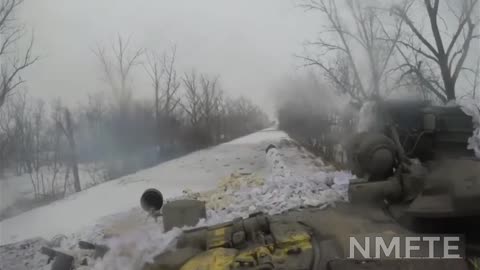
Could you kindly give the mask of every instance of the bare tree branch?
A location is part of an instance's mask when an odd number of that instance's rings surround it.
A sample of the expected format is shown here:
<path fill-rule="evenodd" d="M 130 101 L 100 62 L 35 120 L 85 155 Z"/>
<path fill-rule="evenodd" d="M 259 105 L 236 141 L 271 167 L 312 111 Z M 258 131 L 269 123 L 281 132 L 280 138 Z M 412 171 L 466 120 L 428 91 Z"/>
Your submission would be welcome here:
<path fill-rule="evenodd" d="M 1 63 L 0 84 L 0 106 L 3 105 L 8 94 L 17 88 L 17 87 L 25 82 L 19 75 L 22 71 L 35 63 L 38 59 L 38 57 L 32 57 L 33 41 L 33 37 L 25 54 L 21 60 L 15 57 L 8 63 Z"/>
<path fill-rule="evenodd" d="M 345 56 L 348 61 L 348 65 L 334 68 L 331 67 L 317 57 L 308 56 L 300 58 L 307 62 L 307 66 L 311 65 L 320 67 L 332 83 L 339 87 L 340 91 L 349 95 L 356 99 L 366 99 L 381 96 L 381 89 L 388 88 L 379 85 L 387 81 L 384 76 L 386 70 L 395 51 L 396 44 L 400 37 L 401 31 L 401 27 L 395 29 L 395 32 L 389 34 L 379 15 L 380 10 L 369 6 L 365 6 L 359 1 L 346 0 L 347 10 L 355 22 L 352 30 L 346 27 L 338 13 L 337 5 L 338 1 L 328 0 L 305 0 L 301 6 L 308 10 L 317 10 L 328 19 L 328 30 L 321 34 L 327 34 L 334 33 L 337 37 L 339 42 L 326 42 L 322 36 L 315 42 L 308 43 L 307 45 L 313 45 L 326 52 L 337 52 L 337 58 Z M 363 74 L 367 73 L 370 78 L 362 80 L 360 74 L 359 57 L 356 56 L 353 50 L 354 46 L 357 51 L 359 47 L 367 57 L 368 69 L 362 67 Z M 351 73 L 353 77 L 343 74 L 337 74 L 337 72 L 347 73 Z M 403 22 L 400 19 L 399 23 L 400 27 Z M 351 81 L 347 84 L 345 80 Z"/>
<path fill-rule="evenodd" d="M 186 73 L 184 74 L 183 81 L 186 89 L 185 100 L 185 104 L 181 103 L 180 104 L 190 117 L 190 123 L 195 127 L 197 126 L 200 120 L 200 94 L 198 90 L 198 85 L 197 76 L 195 70 L 191 70 L 190 74 Z"/>
<path fill-rule="evenodd" d="M 472 13 L 475 9 L 476 3 L 477 5 L 478 0 L 471 0 L 473 1 L 466 0 L 468 1 L 464 1 L 464 5 L 467 5 L 462 8 L 462 14 L 459 16 L 457 16 L 459 23 L 456 31 L 452 38 L 452 39 L 448 47 L 446 54 L 449 55 L 454 47 L 456 42 L 458 39 L 460 35 L 464 30 L 464 28 L 467 23 L 471 23 L 471 19 Z M 447 4 L 454 15 L 455 14 L 449 3 L 447 0 Z"/>
<path fill-rule="evenodd" d="M 111 44 L 113 54 L 109 55 L 104 47 L 98 46 L 94 53 L 100 61 L 104 75 L 104 79 L 111 89 L 117 101 L 117 103 L 121 108 L 125 108 L 126 104 L 131 101 L 132 91 L 131 85 L 129 85 L 129 80 L 131 80 L 132 72 L 132 68 L 140 64 L 140 57 L 144 54 L 145 50 L 141 48 L 133 51 L 133 53 L 130 53 L 130 38 L 125 40 L 118 34 L 116 41 Z"/>
<path fill-rule="evenodd" d="M 402 18 L 412 31 L 417 37 L 433 54 L 437 56 L 438 54 L 437 50 L 434 47 L 431 43 L 427 41 L 421 33 L 415 26 L 412 20 L 408 17 L 407 12 L 408 10 L 411 6 L 411 4 L 403 8 L 397 6 L 392 9 L 393 13 L 397 15 L 401 18 Z"/>
<path fill-rule="evenodd" d="M 420 32 L 413 21 L 408 15 L 408 9 L 412 6 L 413 0 L 404 8 L 396 7 L 392 9 L 393 13 L 404 19 L 409 28 L 418 40 L 431 51 L 433 55 L 426 53 L 415 45 L 411 40 L 402 40 L 398 42 L 417 55 L 424 57 L 425 62 L 431 61 L 438 67 L 443 83 L 443 88 L 437 81 L 433 81 L 427 85 L 427 89 L 431 90 L 434 88 L 438 91 L 444 92 L 447 101 L 456 99 L 455 86 L 461 71 L 462 71 L 470 49 L 472 40 L 475 39 L 474 31 L 477 24 L 472 22 L 473 11 L 478 4 L 478 0 L 462 0 L 462 8 L 460 14 L 455 11 L 448 1 L 445 1 L 449 11 L 458 21 L 458 27 L 452 32 L 452 37 L 449 43 L 445 45 L 443 39 L 442 34 L 445 36 L 449 34 L 441 30 L 438 23 L 438 18 L 442 18 L 439 13 L 441 0 L 424 0 L 423 2 L 429 21 L 430 28 L 435 42 L 431 43 L 427 40 L 426 36 Z M 423 77 L 418 78 L 423 83 L 429 82 Z M 462 35 L 463 37 L 462 41 L 459 40 Z M 416 72 L 417 75 L 421 73 Z"/>
<path fill-rule="evenodd" d="M 401 43 L 400 44 L 412 50 L 417 53 L 422 55 L 427 58 L 433 61 L 438 62 L 438 60 L 437 58 L 433 56 L 428 54 L 421 49 L 422 48 L 417 48 L 411 43 L 409 43 L 401 40 L 397 42 Z"/>
<path fill-rule="evenodd" d="M 176 46 L 173 46 L 168 54 L 164 54 L 164 57 L 162 62 L 163 68 L 165 72 L 166 77 L 165 79 L 163 93 L 162 97 L 164 100 L 163 110 L 166 115 L 170 115 L 171 112 L 176 109 L 177 105 L 179 104 L 179 100 L 176 96 L 178 91 L 180 87 L 180 83 L 177 77 L 177 72 L 175 68 L 176 54 Z"/>
<path fill-rule="evenodd" d="M 0 85 L 0 108 L 4 103 L 8 94 L 15 90 L 17 87 L 25 82 L 20 76 L 22 72 L 37 61 L 38 57 L 32 56 L 33 42 L 34 41 L 33 36 L 25 53 L 20 58 L 16 46 L 17 43 L 25 34 L 22 27 L 16 23 L 14 15 L 16 9 L 22 4 L 23 0 L 3 0 L 0 4 Z"/>
<path fill-rule="evenodd" d="M 405 53 L 400 49 L 402 48 L 396 47 L 405 62 L 397 68 L 400 69 L 407 69 L 400 75 L 399 81 L 401 81 L 408 75 L 412 75 L 416 77 L 421 84 L 421 86 L 425 87 L 440 100 L 444 103 L 448 101 L 446 96 L 443 91 L 438 90 L 432 83 L 438 81 L 436 80 L 427 78 L 422 70 L 422 66 L 423 62 L 417 60 L 415 64 L 411 63 L 409 59 Z"/>

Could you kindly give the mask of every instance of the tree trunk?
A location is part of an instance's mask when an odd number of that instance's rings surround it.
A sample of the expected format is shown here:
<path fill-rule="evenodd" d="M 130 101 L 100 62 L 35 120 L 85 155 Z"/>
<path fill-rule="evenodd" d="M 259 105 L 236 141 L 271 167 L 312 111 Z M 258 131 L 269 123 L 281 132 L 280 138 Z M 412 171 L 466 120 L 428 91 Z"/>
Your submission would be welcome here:
<path fill-rule="evenodd" d="M 70 165 L 72 169 L 74 180 L 74 187 L 76 192 L 80 192 L 82 190 L 81 189 L 78 166 L 78 162 L 76 150 L 76 145 L 74 137 L 73 125 L 72 122 L 71 115 L 68 109 L 65 109 L 66 132 L 66 134 L 70 149 Z"/>
<path fill-rule="evenodd" d="M 447 102 L 452 100 L 456 100 L 455 88 L 455 84 L 451 78 L 444 81 L 445 89 L 447 100 Z"/>
<path fill-rule="evenodd" d="M 157 145 L 159 145 L 161 144 L 160 139 L 160 130 L 159 103 L 159 87 L 158 82 L 156 82 L 155 89 L 155 127 L 156 131 L 155 135 L 156 137 L 155 139 L 157 143 Z"/>
<path fill-rule="evenodd" d="M 452 100 L 456 100 L 455 89 L 455 82 L 450 73 L 450 69 L 448 64 L 448 60 L 446 56 L 440 56 L 439 58 L 439 62 L 441 73 L 442 78 L 444 83 L 445 93 L 446 99 L 447 97 L 447 102 Z"/>
<path fill-rule="evenodd" d="M 3 168 L 7 166 L 3 164 L 6 164 L 6 159 L 5 161 L 2 157 L 2 159 L 0 159 L 0 180 L 4 175 L 4 171 L 5 169 Z"/>
<path fill-rule="evenodd" d="M 65 175 L 64 182 L 63 198 L 64 197 L 65 197 L 67 190 L 67 186 L 70 173 L 70 168 L 68 165 L 67 168 Z"/>

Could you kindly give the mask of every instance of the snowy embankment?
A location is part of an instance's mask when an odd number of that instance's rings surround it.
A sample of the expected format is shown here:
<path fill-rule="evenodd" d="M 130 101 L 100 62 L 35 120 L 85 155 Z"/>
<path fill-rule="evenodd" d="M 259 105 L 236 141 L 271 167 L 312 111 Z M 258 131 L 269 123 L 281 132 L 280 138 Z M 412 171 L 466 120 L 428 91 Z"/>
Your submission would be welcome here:
<path fill-rule="evenodd" d="M 82 261 L 87 264 L 78 269 L 135 269 L 173 243 L 178 230 L 163 233 L 161 223 L 157 224 L 138 208 L 140 195 L 145 189 L 153 187 L 161 190 L 167 200 L 185 196 L 207 201 L 207 220 L 198 225 L 211 224 L 260 211 L 275 214 L 289 209 L 310 206 L 326 206 L 345 198 L 348 181 L 351 175 L 345 172 L 337 172 L 325 166 L 322 161 L 291 141 L 284 132 L 273 130 L 264 130 L 228 143 L 197 152 L 143 171 L 94 187 L 47 206 L 30 211 L 0 223 L 0 243 L 5 244 L 34 237 L 42 237 L 48 240 L 59 234 L 66 235 L 57 247 L 75 256 L 78 262 Z M 109 244 L 111 250 L 102 261 L 94 261 L 90 254 L 78 250 L 76 243 L 79 239 Z M 24 269 L 49 269 L 41 255 L 35 254 L 30 260 L 30 266 Z M 279 149 L 272 149 L 265 157 L 265 149 L 269 143 L 276 144 Z M 0 269 L 15 269 L 6 267 L 0 263 Z"/>
<path fill-rule="evenodd" d="M 102 184 L 69 196 L 46 206 L 37 208 L 12 218 L 0 222 L 0 245 L 39 236 L 49 239 L 58 234 L 67 234 L 76 232 L 86 226 L 94 224 L 100 218 L 125 211 L 138 206 L 140 196 L 145 189 L 153 187 L 162 191 L 167 198 L 181 195 L 183 190 L 187 188 L 197 191 L 201 191 L 214 188 L 221 179 L 236 171 L 261 171 L 265 166 L 264 144 L 270 142 L 277 142 L 288 136 L 284 132 L 264 131 L 216 147 L 195 152 L 181 158 L 169 161 L 158 166 Z"/>
<path fill-rule="evenodd" d="M 66 167 L 59 167 L 56 173 L 50 168 L 42 167 L 39 171 L 31 174 L 26 173 L 21 175 L 7 175 L 4 179 L 0 179 L 0 217 L 2 212 L 10 208 L 12 215 L 16 215 L 34 208 L 38 205 L 38 201 L 42 196 L 35 197 L 34 183 L 39 193 L 52 196 L 52 200 L 56 196 L 60 196 L 65 193 L 67 195 L 71 194 L 75 192 L 74 188 L 73 179 L 71 172 L 65 183 Z M 79 168 L 79 173 L 82 190 L 100 184 L 103 180 L 103 172 L 99 165 L 93 164 L 81 164 Z M 24 204 L 21 206 L 18 204 Z"/>

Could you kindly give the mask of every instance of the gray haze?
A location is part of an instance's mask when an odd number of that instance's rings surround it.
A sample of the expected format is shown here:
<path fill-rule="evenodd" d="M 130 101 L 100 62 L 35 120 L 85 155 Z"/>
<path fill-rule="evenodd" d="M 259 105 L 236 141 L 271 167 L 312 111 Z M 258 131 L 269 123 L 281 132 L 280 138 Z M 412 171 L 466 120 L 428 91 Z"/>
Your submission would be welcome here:
<path fill-rule="evenodd" d="M 59 97 L 71 105 L 85 98 L 86 94 L 109 89 L 101 80 L 102 74 L 98 60 L 91 51 L 99 45 L 108 46 L 118 34 L 131 38 L 133 46 L 151 49 L 161 52 L 176 44 L 178 69 L 182 73 L 193 69 L 213 75 L 220 75 L 222 88 L 234 96 L 243 95 L 250 97 L 258 104 L 265 105 L 268 112 L 272 113 L 273 98 L 270 98 L 272 89 L 281 86 L 284 82 L 283 78 L 297 71 L 302 62 L 293 56 L 303 52 L 302 43 L 307 40 L 313 40 L 325 24 L 319 12 L 306 12 L 298 6 L 299 0 L 115 0 L 26 0 L 19 15 L 19 19 L 35 32 L 35 51 L 42 59 L 28 70 L 25 76 L 28 81 L 27 87 L 33 95 L 49 99 Z M 136 72 L 134 96 L 138 98 L 152 97 L 152 90 L 141 66 Z M 389 6 L 396 1 L 367 0 L 372 4 Z M 479 53 L 477 40 L 470 53 L 473 56 Z M 452 18 L 445 17 L 449 23 Z M 459 82 L 461 92 L 463 83 Z"/>
<path fill-rule="evenodd" d="M 286 74 L 294 70 L 298 62 L 293 55 L 302 51 L 302 43 L 309 38 L 313 38 L 321 25 L 319 13 L 307 13 L 295 6 L 294 0 L 148 0 L 26 0 L 19 17 L 35 34 L 35 52 L 41 57 L 41 61 L 31 68 L 26 75 L 28 89 L 33 95 L 47 98 L 60 97 L 70 104 L 85 98 L 85 94 L 108 89 L 101 81 L 100 65 L 91 50 L 99 44 L 108 45 L 118 33 L 126 37 L 131 36 L 133 46 L 151 49 L 164 50 L 173 44 L 177 44 L 178 56 L 178 67 L 181 72 L 194 68 L 201 72 L 220 75 L 223 88 L 233 95 L 244 95 L 253 98 L 257 103 L 266 105 L 269 110 L 272 102 L 266 97 L 273 86 Z M 135 78 L 134 97 L 149 97 L 152 92 L 145 77 L 140 75 Z"/>

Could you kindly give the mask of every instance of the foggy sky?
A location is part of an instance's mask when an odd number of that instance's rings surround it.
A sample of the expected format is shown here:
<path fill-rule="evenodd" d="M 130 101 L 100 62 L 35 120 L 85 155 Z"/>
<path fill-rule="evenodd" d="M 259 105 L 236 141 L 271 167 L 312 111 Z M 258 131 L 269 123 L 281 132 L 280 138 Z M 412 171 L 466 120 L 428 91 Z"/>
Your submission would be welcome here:
<path fill-rule="evenodd" d="M 71 104 L 83 101 L 87 93 L 109 89 L 100 80 L 102 75 L 99 63 L 92 51 L 98 44 L 107 45 L 119 34 L 126 37 L 131 36 L 133 46 L 162 51 L 173 44 L 177 44 L 178 66 L 181 72 L 188 71 L 194 68 L 201 72 L 221 76 L 222 87 L 233 95 L 244 95 L 254 99 L 257 103 L 271 106 L 271 102 L 267 97 L 270 90 L 282 77 L 296 69 L 298 62 L 293 55 L 302 51 L 302 42 L 315 36 L 321 23 L 319 13 L 307 13 L 296 5 L 294 0 L 138 0 L 26 0 L 22 8 L 19 19 L 35 32 L 35 53 L 42 58 L 26 74 L 28 89 L 33 95 L 46 98 L 59 97 Z M 145 77 L 136 75 L 134 97 L 151 97 L 152 90 Z"/>
<path fill-rule="evenodd" d="M 47 99 L 59 97 L 71 105 L 85 100 L 87 94 L 99 91 L 108 91 L 108 87 L 101 81 L 102 75 L 100 65 L 92 50 L 99 45 L 109 46 L 118 34 L 131 38 L 133 47 L 151 49 L 161 52 L 176 44 L 178 69 L 181 74 L 192 69 L 212 75 L 220 75 L 222 88 L 234 96 L 243 95 L 251 98 L 258 104 L 266 106 L 266 110 L 271 113 L 274 99 L 270 98 L 272 89 L 281 86 L 284 78 L 299 70 L 302 63 L 293 56 L 303 52 L 302 42 L 314 39 L 325 24 L 319 12 L 308 12 L 297 6 L 299 0 L 99 0 L 25 0 L 19 18 L 35 35 L 35 53 L 42 58 L 23 76 L 28 80 L 27 88 L 33 95 Z M 134 79 L 134 98 L 151 98 L 153 90 L 140 66 Z M 479 54 L 478 41 L 472 47 L 470 56 Z M 395 1 L 367 1 L 389 6 Z M 448 22 L 452 18 L 444 17 Z"/>

